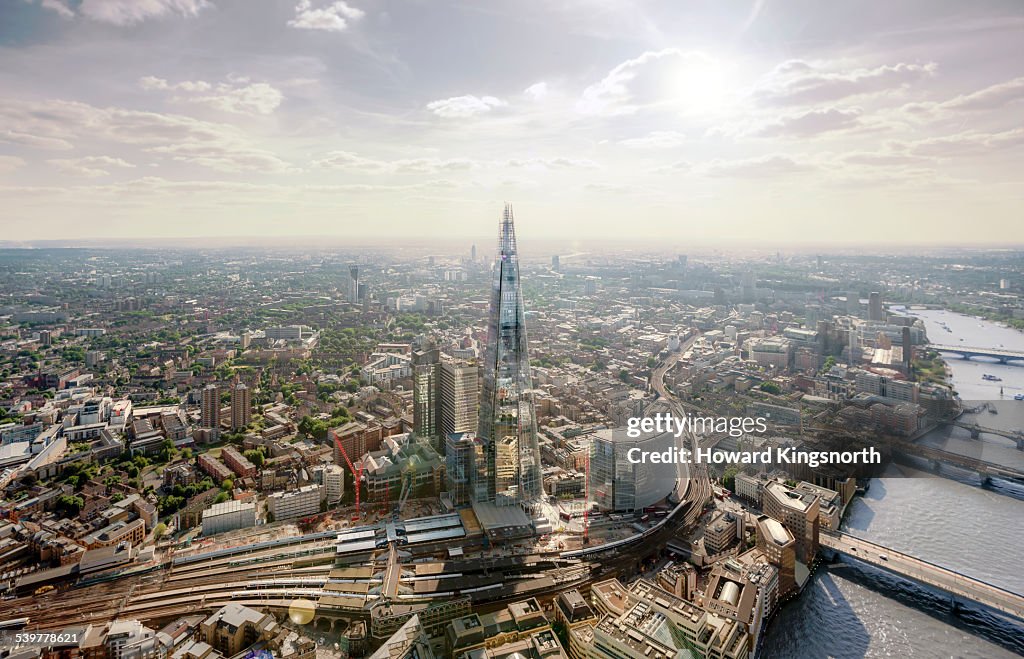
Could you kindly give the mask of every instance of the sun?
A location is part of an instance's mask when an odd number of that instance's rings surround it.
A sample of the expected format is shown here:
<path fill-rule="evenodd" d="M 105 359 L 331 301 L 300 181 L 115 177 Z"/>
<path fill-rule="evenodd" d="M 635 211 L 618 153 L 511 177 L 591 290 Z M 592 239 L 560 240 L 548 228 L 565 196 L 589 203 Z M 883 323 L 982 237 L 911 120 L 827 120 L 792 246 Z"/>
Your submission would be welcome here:
<path fill-rule="evenodd" d="M 689 56 L 668 72 L 667 84 L 669 97 L 686 114 L 709 114 L 720 110 L 728 105 L 733 91 L 732 69 L 720 60 L 709 56 Z"/>

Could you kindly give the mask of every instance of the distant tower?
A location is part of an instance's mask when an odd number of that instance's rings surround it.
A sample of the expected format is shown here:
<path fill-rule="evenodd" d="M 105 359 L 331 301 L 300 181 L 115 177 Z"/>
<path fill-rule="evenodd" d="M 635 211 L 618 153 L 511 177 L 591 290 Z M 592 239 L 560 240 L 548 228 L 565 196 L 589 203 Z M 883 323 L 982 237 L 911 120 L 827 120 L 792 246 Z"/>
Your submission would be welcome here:
<path fill-rule="evenodd" d="M 542 475 L 528 352 L 524 303 L 522 295 L 512 208 L 506 204 L 500 226 L 498 253 L 494 266 L 480 408 L 478 435 L 484 446 L 484 465 L 474 473 L 478 484 L 483 479 L 486 486 L 474 488 L 478 499 L 502 505 L 530 503 L 540 498 L 542 491 Z"/>
<path fill-rule="evenodd" d="M 911 372 L 913 356 L 913 347 L 910 327 L 904 326 L 902 329 L 902 345 L 903 367 L 905 372 L 908 376 Z"/>
<path fill-rule="evenodd" d="M 851 291 L 847 293 L 846 298 L 847 314 L 855 316 L 859 315 L 860 311 L 860 293 L 858 292 Z"/>
<path fill-rule="evenodd" d="M 348 290 L 347 292 L 349 301 L 355 303 L 359 301 L 359 269 L 358 265 L 349 265 L 349 273 Z"/>
<path fill-rule="evenodd" d="M 247 427 L 251 422 L 251 391 L 244 383 L 236 382 L 231 392 L 231 428 L 233 432 L 237 432 Z"/>
<path fill-rule="evenodd" d="M 748 303 L 756 300 L 756 281 L 754 273 L 748 270 L 749 271 L 744 272 L 741 278 L 741 283 L 742 297 L 743 301 Z"/>
<path fill-rule="evenodd" d="M 477 249 L 475 243 L 471 246 L 471 257 L 470 259 L 472 263 L 476 263 L 477 257 Z"/>
<path fill-rule="evenodd" d="M 560 258 L 557 254 L 552 256 L 551 263 L 551 269 L 555 272 L 560 272 Z"/>
<path fill-rule="evenodd" d="M 880 292 L 871 292 L 869 295 L 868 318 L 869 321 L 885 321 Z"/>
<path fill-rule="evenodd" d="M 215 384 L 210 384 L 203 389 L 202 396 L 201 421 L 201 427 L 206 428 L 219 428 L 220 424 L 220 393 L 218 388 Z"/>

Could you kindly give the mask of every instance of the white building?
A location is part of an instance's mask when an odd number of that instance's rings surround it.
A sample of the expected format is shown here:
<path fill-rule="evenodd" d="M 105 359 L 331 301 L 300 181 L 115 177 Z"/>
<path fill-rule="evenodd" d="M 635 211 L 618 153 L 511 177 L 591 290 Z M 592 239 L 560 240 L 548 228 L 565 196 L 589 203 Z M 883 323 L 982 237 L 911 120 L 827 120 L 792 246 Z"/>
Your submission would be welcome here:
<path fill-rule="evenodd" d="M 333 464 L 325 464 L 314 469 L 314 481 L 318 484 L 323 486 L 326 500 L 330 505 L 338 503 L 341 499 L 344 493 L 344 470 L 341 466 Z"/>
<path fill-rule="evenodd" d="M 216 504 L 203 511 L 202 522 L 203 535 L 208 536 L 233 530 L 255 526 L 256 507 L 254 502 L 243 502 L 235 500 L 231 500 Z"/>
<path fill-rule="evenodd" d="M 273 521 L 277 521 L 319 514 L 324 492 L 324 487 L 313 483 L 295 490 L 273 493 L 267 499 L 268 512 L 273 516 Z"/>

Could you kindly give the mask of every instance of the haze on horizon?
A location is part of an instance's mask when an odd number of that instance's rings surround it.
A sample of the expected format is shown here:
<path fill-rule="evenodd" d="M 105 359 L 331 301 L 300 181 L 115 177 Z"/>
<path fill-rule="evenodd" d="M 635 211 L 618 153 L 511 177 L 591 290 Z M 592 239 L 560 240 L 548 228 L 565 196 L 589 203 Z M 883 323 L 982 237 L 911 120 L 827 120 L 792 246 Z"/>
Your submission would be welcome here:
<path fill-rule="evenodd" d="M 469 3 L 399 0 L 9 0 L 0 7 L 0 237 L 4 241 L 236 236 L 257 239 L 310 236 L 382 242 L 393 238 L 467 241 L 492 236 L 504 200 L 514 202 L 518 233 L 538 240 L 657 241 L 678 244 L 1023 244 L 1021 162 L 1024 155 L 1024 6 L 1016 1 L 909 0 L 904 2 L 702 2 L 579 0 Z"/>

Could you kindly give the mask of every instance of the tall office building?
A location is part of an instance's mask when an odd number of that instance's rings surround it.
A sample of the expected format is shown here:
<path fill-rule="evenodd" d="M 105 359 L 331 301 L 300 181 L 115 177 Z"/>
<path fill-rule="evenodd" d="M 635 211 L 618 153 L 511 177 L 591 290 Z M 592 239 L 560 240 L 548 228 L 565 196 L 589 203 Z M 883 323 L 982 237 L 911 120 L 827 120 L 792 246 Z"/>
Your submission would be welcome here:
<path fill-rule="evenodd" d="M 551 269 L 555 272 L 560 272 L 560 258 L 557 254 L 552 256 L 551 261 Z"/>
<path fill-rule="evenodd" d="M 868 317 L 868 321 L 885 321 L 880 292 L 872 292 L 869 294 Z"/>
<path fill-rule="evenodd" d="M 436 347 L 429 348 L 414 351 L 412 356 L 413 368 L 413 428 L 416 435 L 421 437 L 435 439 L 439 436 L 439 426 L 438 422 L 440 403 L 439 389 L 440 353 Z M 435 442 L 435 448 L 443 445 Z"/>
<path fill-rule="evenodd" d="M 454 433 L 471 432 L 477 430 L 479 402 L 478 369 L 475 364 L 453 361 L 442 361 L 440 368 L 440 433 L 445 437 Z"/>
<path fill-rule="evenodd" d="M 483 481 L 487 486 L 474 488 L 478 499 L 500 505 L 511 505 L 533 502 L 542 494 L 542 473 L 529 362 L 524 303 L 522 294 L 512 208 L 506 204 L 500 226 L 498 253 L 493 269 L 488 331 L 480 405 L 478 435 L 483 444 L 485 458 L 474 474 L 478 482 Z"/>
<path fill-rule="evenodd" d="M 359 279 L 359 269 L 358 265 L 349 265 L 349 273 L 350 277 L 348 283 L 348 289 L 347 293 L 349 301 L 354 303 L 359 301 L 360 292 L 359 289 L 360 284 Z"/>
<path fill-rule="evenodd" d="M 244 384 L 238 381 L 231 390 L 231 428 L 233 432 L 237 432 L 248 426 L 251 422 L 251 390 Z"/>
<path fill-rule="evenodd" d="M 203 389 L 202 396 L 201 419 L 201 427 L 206 428 L 219 428 L 220 422 L 220 393 L 218 387 L 213 384 L 209 384 Z"/>
<path fill-rule="evenodd" d="M 846 298 L 847 313 L 855 316 L 860 314 L 860 291 L 852 291 L 847 293 Z"/>
<path fill-rule="evenodd" d="M 471 246 L 471 254 L 470 259 L 472 263 L 476 263 L 477 257 L 477 251 L 475 243 Z"/>

